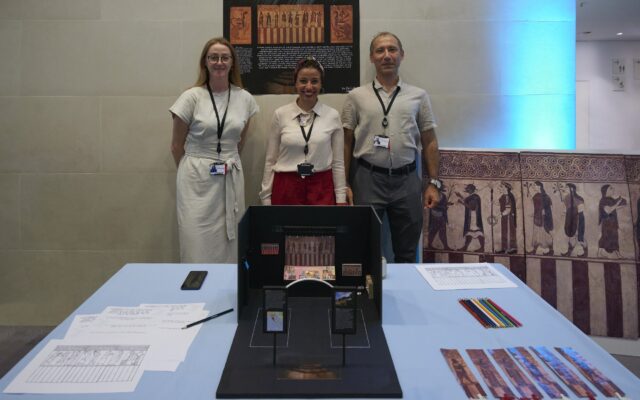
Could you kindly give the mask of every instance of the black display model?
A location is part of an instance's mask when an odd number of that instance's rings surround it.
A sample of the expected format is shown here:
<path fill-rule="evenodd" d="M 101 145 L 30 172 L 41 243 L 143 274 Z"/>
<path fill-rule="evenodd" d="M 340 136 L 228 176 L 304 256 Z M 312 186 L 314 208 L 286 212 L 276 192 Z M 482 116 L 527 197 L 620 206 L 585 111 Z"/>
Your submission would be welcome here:
<path fill-rule="evenodd" d="M 372 207 L 306 206 L 255 206 L 248 209 L 238 227 L 238 327 L 216 393 L 217 398 L 402 398 L 402 392 L 382 328 L 382 287 L 380 241 L 380 220 Z M 285 266 L 302 266 L 320 264 L 325 267 L 332 263 L 335 268 L 335 276 L 327 282 L 335 286 L 358 287 L 355 335 L 344 335 L 331 333 L 334 290 L 320 281 L 303 281 L 288 289 L 286 333 L 272 333 L 263 328 L 263 286 L 285 286 L 292 282 L 289 274 L 285 280 Z M 342 339 L 346 339 L 346 365 L 342 365 Z M 274 338 L 277 346 L 277 359 L 274 366 L 272 359 Z M 322 250 L 316 258 L 308 252 L 317 248 Z M 372 291 L 373 299 L 369 299 L 366 286 Z"/>

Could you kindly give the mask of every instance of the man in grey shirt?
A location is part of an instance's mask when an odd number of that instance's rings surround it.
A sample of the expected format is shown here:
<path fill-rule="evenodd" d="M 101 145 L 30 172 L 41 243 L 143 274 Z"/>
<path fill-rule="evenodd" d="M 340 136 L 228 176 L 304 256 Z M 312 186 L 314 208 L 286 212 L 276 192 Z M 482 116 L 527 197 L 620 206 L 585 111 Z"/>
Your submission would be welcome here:
<path fill-rule="evenodd" d="M 370 45 L 370 60 L 376 68 L 376 77 L 373 82 L 352 90 L 347 96 L 342 113 L 342 118 L 345 135 L 345 170 L 348 182 L 347 194 L 350 204 L 373 205 L 381 217 L 388 212 L 393 250 L 397 264 L 416 262 L 416 249 L 422 228 L 423 218 L 423 207 L 435 207 L 440 199 L 441 183 L 438 179 L 439 163 L 440 158 L 435 130 L 436 125 L 427 93 L 422 89 L 404 83 L 399 76 L 399 68 L 404 56 L 402 45 L 397 36 L 388 32 L 381 32 L 374 37 Z M 416 171 L 416 156 L 422 154 L 430 179 L 423 188 L 420 175 Z M 350 174 L 351 166 L 354 171 Z"/>

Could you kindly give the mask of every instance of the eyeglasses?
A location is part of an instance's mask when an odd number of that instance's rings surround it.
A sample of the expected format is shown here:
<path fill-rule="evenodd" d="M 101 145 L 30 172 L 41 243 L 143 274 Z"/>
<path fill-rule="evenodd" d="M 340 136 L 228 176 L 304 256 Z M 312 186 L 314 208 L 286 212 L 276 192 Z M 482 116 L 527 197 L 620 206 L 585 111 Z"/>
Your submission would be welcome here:
<path fill-rule="evenodd" d="M 214 54 L 210 55 L 207 55 L 206 58 L 209 62 L 214 63 L 219 62 L 226 63 L 224 64 L 229 63 L 232 59 L 233 58 L 229 55 L 221 55 Z"/>

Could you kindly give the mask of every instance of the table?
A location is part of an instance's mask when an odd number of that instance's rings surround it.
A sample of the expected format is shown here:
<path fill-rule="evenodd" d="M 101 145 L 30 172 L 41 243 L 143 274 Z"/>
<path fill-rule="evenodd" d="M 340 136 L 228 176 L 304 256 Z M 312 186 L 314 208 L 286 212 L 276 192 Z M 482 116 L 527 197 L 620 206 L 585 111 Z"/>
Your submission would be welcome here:
<path fill-rule="evenodd" d="M 482 349 L 537 345 L 550 347 L 571 346 L 617 384 L 631 399 L 640 399 L 640 380 L 579 330 L 501 265 L 493 265 L 518 284 L 517 288 L 452 291 L 434 291 L 412 265 L 389 264 L 387 277 L 383 281 L 383 326 L 405 399 L 465 399 L 464 394 L 440 353 L 440 348 L 455 348 L 463 351 L 470 348 Z M 40 351 L 48 339 L 62 339 L 75 314 L 100 313 L 106 306 L 134 306 L 144 303 L 180 303 L 203 302 L 211 313 L 236 306 L 236 265 L 172 264 L 127 264 L 54 330 L 8 373 L 0 381 L 0 390 L 4 389 L 24 366 Z M 186 359 L 175 372 L 145 372 L 135 392 L 125 393 L 62 395 L 0 394 L 0 400 L 116 399 L 213 399 L 235 331 L 237 314 L 233 312 L 204 324 L 190 349 Z M 490 297 L 520 320 L 524 326 L 516 329 L 485 329 L 456 302 L 460 297 Z M 200 291 L 181 291 L 180 286 L 189 270 L 206 270 L 210 273 Z"/>

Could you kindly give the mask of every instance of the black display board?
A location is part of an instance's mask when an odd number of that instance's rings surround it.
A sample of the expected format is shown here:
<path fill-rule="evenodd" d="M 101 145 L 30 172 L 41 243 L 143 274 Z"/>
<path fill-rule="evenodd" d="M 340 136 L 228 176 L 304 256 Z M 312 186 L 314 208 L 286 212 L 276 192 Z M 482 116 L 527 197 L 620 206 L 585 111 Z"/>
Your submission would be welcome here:
<path fill-rule="evenodd" d="M 248 300 L 248 288 L 260 289 L 264 286 L 282 286 L 288 284 L 284 279 L 285 251 L 285 240 L 287 235 L 333 235 L 335 239 L 335 254 L 336 280 L 330 283 L 339 286 L 367 286 L 366 278 L 368 274 L 373 284 L 373 297 L 380 319 L 382 314 L 382 288 L 380 236 L 381 222 L 374 209 L 369 206 L 338 207 L 334 206 L 253 206 L 248 208 L 239 225 L 238 260 L 238 319 L 240 319 Z M 295 294 L 313 296 L 317 290 L 313 287 L 294 288 Z"/>
<path fill-rule="evenodd" d="M 372 207 L 300 206 L 256 206 L 248 209 L 239 226 L 238 263 L 238 326 L 216 394 L 218 398 L 281 398 L 304 397 L 337 398 L 401 398 L 402 392 L 381 325 L 382 288 L 380 244 L 380 221 Z M 265 317 L 263 307 L 265 300 L 263 287 L 285 287 L 288 283 L 283 273 L 286 258 L 285 247 L 287 235 L 304 236 L 319 238 L 331 237 L 336 240 L 318 240 L 326 254 L 319 258 L 325 265 L 331 259 L 335 264 L 335 279 L 329 284 L 312 280 L 297 281 L 287 291 L 285 326 L 276 333 L 262 326 L 269 321 Z M 332 314 L 336 294 L 330 286 L 351 287 L 356 291 L 355 329 L 347 329 L 354 334 L 345 335 L 332 332 Z M 364 288 L 368 284 L 373 291 L 373 300 Z M 346 362 L 343 366 L 343 339 L 346 346 Z M 334 243 L 332 248 L 326 249 L 327 243 Z M 302 257 L 302 265 L 309 259 Z"/>
<path fill-rule="evenodd" d="M 241 75 L 245 87 L 253 94 L 274 94 L 295 93 L 293 82 L 293 70 L 298 60 L 311 56 L 315 58 L 324 66 L 325 72 L 323 87 L 325 93 L 347 93 L 352 89 L 360 85 L 359 39 L 359 0 L 223 0 L 223 34 L 234 46 L 238 56 Z"/>

